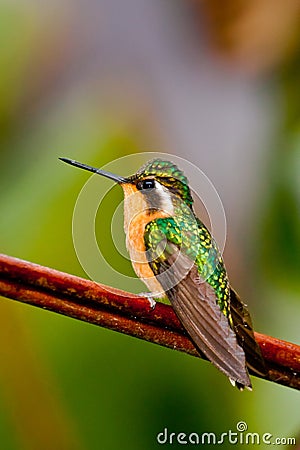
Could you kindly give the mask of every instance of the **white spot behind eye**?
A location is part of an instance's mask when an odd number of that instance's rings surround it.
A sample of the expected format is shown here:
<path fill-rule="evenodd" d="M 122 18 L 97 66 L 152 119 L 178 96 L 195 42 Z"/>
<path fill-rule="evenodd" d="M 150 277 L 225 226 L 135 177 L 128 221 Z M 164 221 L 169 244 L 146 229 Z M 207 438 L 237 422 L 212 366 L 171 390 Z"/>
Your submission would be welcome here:
<path fill-rule="evenodd" d="M 165 187 L 156 180 L 155 181 L 155 187 L 159 196 L 160 200 L 161 209 L 171 215 L 175 214 L 174 213 L 174 209 L 171 196 L 173 195 L 172 193 L 168 191 Z"/>

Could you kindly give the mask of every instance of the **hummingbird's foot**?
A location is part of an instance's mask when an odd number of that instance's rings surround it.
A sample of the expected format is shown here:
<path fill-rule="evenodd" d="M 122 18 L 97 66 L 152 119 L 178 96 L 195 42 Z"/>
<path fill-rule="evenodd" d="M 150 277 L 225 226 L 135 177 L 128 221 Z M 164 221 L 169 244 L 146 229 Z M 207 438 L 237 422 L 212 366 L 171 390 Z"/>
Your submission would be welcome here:
<path fill-rule="evenodd" d="M 154 309 L 156 305 L 156 301 L 152 295 L 151 293 L 147 292 L 143 292 L 139 294 L 139 296 L 144 297 L 146 297 L 148 300 L 150 304 L 150 306 L 152 310 Z"/>

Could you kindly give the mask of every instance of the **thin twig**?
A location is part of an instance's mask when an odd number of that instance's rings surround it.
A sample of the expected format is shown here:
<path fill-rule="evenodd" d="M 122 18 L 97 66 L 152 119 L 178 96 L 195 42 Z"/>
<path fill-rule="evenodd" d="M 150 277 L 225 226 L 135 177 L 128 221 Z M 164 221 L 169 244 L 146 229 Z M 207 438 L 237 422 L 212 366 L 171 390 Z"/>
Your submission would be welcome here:
<path fill-rule="evenodd" d="M 148 299 L 45 267 L 15 258 L 0 254 L 0 295 L 87 322 L 107 328 L 196 356 L 201 357 L 182 327 L 172 308 L 167 305 L 158 302 L 152 311 Z M 268 380 L 293 388 L 300 390 L 300 346 L 255 332 L 256 339 L 268 366 Z"/>

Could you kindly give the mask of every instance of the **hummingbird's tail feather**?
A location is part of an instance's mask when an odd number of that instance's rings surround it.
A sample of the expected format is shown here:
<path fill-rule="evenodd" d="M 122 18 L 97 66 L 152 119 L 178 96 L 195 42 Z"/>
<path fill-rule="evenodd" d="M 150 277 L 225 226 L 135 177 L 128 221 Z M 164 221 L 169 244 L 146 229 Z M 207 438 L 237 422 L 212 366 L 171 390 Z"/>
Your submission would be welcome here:
<path fill-rule="evenodd" d="M 234 379 L 229 378 L 229 380 L 232 385 L 232 386 L 236 387 L 241 391 L 243 391 L 245 387 L 250 391 L 252 391 L 252 385 L 250 385 L 246 386 L 240 383 L 233 380 Z"/>
<path fill-rule="evenodd" d="M 230 291 L 230 308 L 234 331 L 235 331 L 239 345 L 243 348 L 246 356 L 246 361 L 248 369 L 253 373 L 263 377 L 267 376 L 267 370 L 260 348 L 255 339 L 250 315 L 246 306 L 241 300 L 237 293 L 231 288 Z"/>

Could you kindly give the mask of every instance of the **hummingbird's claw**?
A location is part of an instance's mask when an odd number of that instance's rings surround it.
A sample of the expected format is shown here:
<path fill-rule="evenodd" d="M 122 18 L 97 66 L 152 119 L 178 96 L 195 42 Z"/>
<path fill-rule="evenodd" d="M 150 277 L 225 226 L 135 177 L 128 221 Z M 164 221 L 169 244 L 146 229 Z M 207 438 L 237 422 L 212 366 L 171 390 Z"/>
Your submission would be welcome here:
<path fill-rule="evenodd" d="M 155 306 L 156 306 L 156 302 L 154 298 L 151 293 L 147 292 L 143 292 L 139 294 L 142 297 L 146 297 L 148 300 L 150 304 L 151 309 L 154 310 Z"/>

